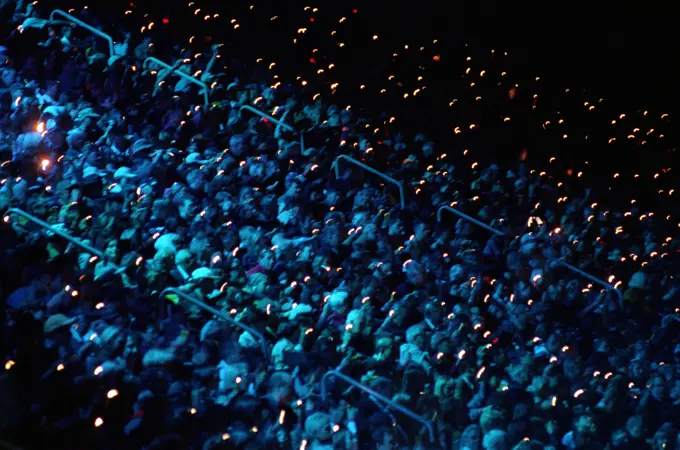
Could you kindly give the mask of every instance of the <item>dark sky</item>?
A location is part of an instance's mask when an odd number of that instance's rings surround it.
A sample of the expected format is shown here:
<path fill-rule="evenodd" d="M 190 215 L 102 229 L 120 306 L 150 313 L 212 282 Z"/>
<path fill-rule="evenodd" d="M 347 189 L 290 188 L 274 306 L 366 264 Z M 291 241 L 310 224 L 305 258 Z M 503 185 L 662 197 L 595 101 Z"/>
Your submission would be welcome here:
<path fill-rule="evenodd" d="M 251 4 L 256 3 L 259 9 L 283 16 L 286 12 L 299 11 L 303 5 L 318 6 L 325 14 L 334 9 L 339 15 L 347 14 L 354 8 L 359 8 L 361 18 L 371 15 L 377 31 L 385 30 L 409 40 L 413 34 L 428 34 L 455 46 L 466 43 L 482 47 L 511 49 L 515 61 L 525 66 L 517 69 L 534 72 L 561 85 L 594 88 L 597 93 L 622 102 L 622 106 L 648 108 L 654 106 L 671 108 L 678 97 L 676 60 L 680 57 L 678 39 L 673 39 L 673 15 L 666 4 L 658 0 L 643 2 L 615 2 L 608 0 L 545 1 L 465 0 L 419 0 L 412 2 L 377 0 L 366 1 L 276 0 L 197 0 L 201 5 L 226 12 L 246 11 Z M 186 14 L 186 0 L 167 0 L 163 6 Z M 154 0 L 138 0 L 139 3 L 149 2 L 159 6 Z"/>
<path fill-rule="evenodd" d="M 672 13 L 658 1 L 646 2 L 577 1 L 573 2 L 510 2 L 498 0 L 466 1 L 446 5 L 447 14 L 430 16 L 438 28 L 462 34 L 466 41 L 492 45 L 504 44 L 513 49 L 514 56 L 523 57 L 532 68 L 542 71 L 552 79 L 594 88 L 606 95 L 647 106 L 647 102 L 670 107 L 678 97 L 677 78 L 678 40 L 673 38 Z M 433 10 L 442 8 L 441 2 L 426 0 Z"/>

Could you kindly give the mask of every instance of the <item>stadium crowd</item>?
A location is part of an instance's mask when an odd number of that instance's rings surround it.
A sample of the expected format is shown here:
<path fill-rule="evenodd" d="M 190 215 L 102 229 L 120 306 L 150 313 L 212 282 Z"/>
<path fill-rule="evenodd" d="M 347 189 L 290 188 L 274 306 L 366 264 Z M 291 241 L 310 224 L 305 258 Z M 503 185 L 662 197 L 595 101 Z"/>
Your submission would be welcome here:
<path fill-rule="evenodd" d="M 4 5 L 13 9 L 2 53 L 0 132 L 0 189 L 2 276 L 13 289 L 3 293 L 4 383 L 15 382 L 17 400 L 0 424 L 0 437 L 31 448 L 364 449 L 680 449 L 680 344 L 675 345 L 679 285 L 664 260 L 680 250 L 665 219 L 641 210 L 617 211 L 599 203 L 598 194 L 530 167 L 524 160 L 508 167 L 477 164 L 463 148 L 442 149 L 422 135 L 407 137 L 384 115 L 381 130 L 370 129 L 364 117 L 278 82 L 266 70 L 233 76 L 216 69 L 220 46 L 207 44 L 199 57 L 168 44 L 166 52 L 155 52 L 156 43 L 120 34 L 112 58 L 101 39 L 76 37 L 70 22 L 46 19 L 32 2 Z M 434 437 L 419 423 L 338 377 L 323 375 L 334 369 L 433 423 Z M 7 209 L 17 207 L 102 251 L 100 258 Z M 389 183 L 335 157 L 343 153 L 404 183 L 404 196 Z M 173 286 L 255 331 L 245 331 L 173 293 L 163 291 Z M 496 228 L 493 232 L 441 211 L 446 204 Z M 616 286 L 607 290 L 560 264 L 563 260 Z M 210 104 L 205 106 L 201 90 L 176 74 L 193 74 L 210 86 Z M 150 55 L 172 64 L 170 70 L 143 64 Z M 241 109 L 246 104 L 273 116 L 276 122 Z M 88 23 L 97 20 L 84 9 L 77 14 Z"/>

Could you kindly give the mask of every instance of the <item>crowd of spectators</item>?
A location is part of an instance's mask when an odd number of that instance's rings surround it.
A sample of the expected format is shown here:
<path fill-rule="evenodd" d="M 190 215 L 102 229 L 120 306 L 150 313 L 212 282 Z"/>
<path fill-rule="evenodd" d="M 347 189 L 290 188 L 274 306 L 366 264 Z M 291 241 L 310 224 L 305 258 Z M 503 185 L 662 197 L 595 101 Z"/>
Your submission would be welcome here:
<path fill-rule="evenodd" d="M 3 291 L 4 386 L 15 386 L 0 421 L 0 437 L 31 448 L 364 449 L 680 449 L 680 346 L 675 343 L 679 286 L 665 261 L 680 249 L 667 232 L 667 219 L 635 209 L 616 211 L 598 203 L 598 193 L 552 178 L 520 161 L 510 168 L 476 163 L 464 149 L 441 148 L 421 134 L 408 138 L 385 116 L 379 134 L 359 114 L 297 91 L 260 71 L 237 77 L 218 71 L 219 45 L 208 45 L 199 57 L 171 45 L 165 54 L 154 53 L 155 43 L 120 34 L 112 58 L 102 40 L 76 35 L 70 22 L 45 19 L 32 2 L 4 5 L 12 10 L 0 81 L 0 194 L 2 263 Z M 433 423 L 434 437 L 419 423 L 338 377 L 323 377 L 334 369 Z M 394 186 L 343 161 L 335 178 L 334 160 L 343 153 L 404 183 L 404 198 Z M 98 257 L 7 209 L 17 207 L 102 252 Z M 173 286 L 255 331 L 244 331 L 182 296 L 161 293 Z M 204 105 L 202 91 L 176 74 L 193 74 L 210 86 L 210 105 Z M 488 230 L 440 210 L 451 206 L 497 229 Z M 606 289 L 562 265 L 561 260 L 603 279 L 616 289 Z M 150 55 L 170 63 L 170 70 L 143 64 Z M 279 119 L 275 122 L 240 109 L 247 104 Z M 85 10 L 76 13 L 87 22 L 96 20 Z"/>

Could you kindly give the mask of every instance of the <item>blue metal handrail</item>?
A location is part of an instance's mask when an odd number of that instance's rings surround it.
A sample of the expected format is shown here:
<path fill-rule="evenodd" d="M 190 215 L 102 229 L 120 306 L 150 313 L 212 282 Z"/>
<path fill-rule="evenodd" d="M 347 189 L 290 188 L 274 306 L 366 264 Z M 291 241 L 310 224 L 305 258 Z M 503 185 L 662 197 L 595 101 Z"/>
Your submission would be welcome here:
<path fill-rule="evenodd" d="M 300 141 L 301 152 L 305 152 L 304 137 L 304 132 L 298 131 L 293 127 L 291 125 L 287 124 L 282 121 L 271 116 L 260 110 L 249 105 L 242 105 L 239 110 L 239 115 L 244 109 L 246 110 L 264 118 L 265 118 L 279 126 L 295 134 L 299 135 Z"/>
<path fill-rule="evenodd" d="M 107 34 L 80 20 L 60 9 L 55 9 L 50 15 L 50 20 L 54 20 L 54 16 L 58 15 L 71 22 L 77 25 L 86 29 L 92 33 L 104 39 L 108 42 L 109 48 L 109 59 L 115 55 L 114 46 L 114 42 L 110 35 Z"/>
<path fill-rule="evenodd" d="M 395 185 L 398 187 L 400 195 L 400 200 L 401 208 L 405 210 L 405 198 L 403 184 L 391 177 L 369 166 L 346 155 L 339 155 L 334 161 L 332 165 L 332 169 L 334 167 L 336 179 L 340 177 L 339 166 L 339 161 L 344 160 L 357 166 L 379 177 L 380 177 L 386 181 Z"/>
<path fill-rule="evenodd" d="M 202 88 L 206 108 L 209 107 L 209 88 L 207 84 L 190 75 L 185 73 L 178 70 L 175 70 L 171 75 L 176 75 Z M 148 63 L 153 63 L 158 65 L 168 70 L 174 71 L 173 67 L 166 63 L 154 57 L 149 57 L 144 60 L 143 66 L 145 69 L 148 67 Z"/>
<path fill-rule="evenodd" d="M 239 110 L 239 115 L 243 109 L 265 118 L 274 123 L 284 128 L 293 133 L 298 134 L 299 132 L 294 128 L 290 125 L 283 122 L 271 116 L 260 110 L 249 105 L 242 105 Z"/>
<path fill-rule="evenodd" d="M 85 243 L 83 240 L 76 238 L 65 232 L 18 208 L 9 208 L 6 213 L 8 215 L 14 214 L 22 217 L 36 224 L 42 228 L 47 230 L 79 247 L 91 254 L 105 261 L 106 259 L 105 253 Z"/>
<path fill-rule="evenodd" d="M 356 380 L 336 370 L 330 370 L 324 374 L 321 380 L 321 392 L 322 400 L 325 400 L 327 396 L 327 390 L 326 381 L 332 376 L 339 378 L 349 384 L 365 392 L 370 396 L 382 402 L 386 405 L 414 420 L 424 425 L 428 430 L 430 441 L 432 443 L 436 443 L 433 423 L 412 411 L 395 402 L 381 394 L 365 386 Z"/>
<path fill-rule="evenodd" d="M 551 261 L 556 263 L 569 270 L 580 275 L 589 280 L 602 286 L 607 290 L 612 291 L 616 294 L 620 305 L 623 309 L 624 305 L 624 300 L 623 295 L 620 290 L 619 290 L 609 283 L 603 280 L 599 279 L 568 263 L 560 259 L 555 259 Z"/>
<path fill-rule="evenodd" d="M 560 259 L 554 259 L 550 262 L 554 262 L 571 271 L 578 274 L 591 281 L 600 285 L 606 289 L 612 291 L 617 295 L 620 304 L 623 308 L 623 296 L 620 290 L 619 290 L 609 283 L 603 280 L 597 278 L 587 273 Z M 505 236 L 505 233 L 490 226 L 474 218 L 446 205 L 439 208 L 437 215 L 438 222 L 441 222 L 441 215 L 442 211 L 449 211 L 470 222 L 483 228 L 488 231 L 500 236 Z"/>
<path fill-rule="evenodd" d="M 460 211 L 448 206 L 441 206 L 437 212 L 437 221 L 441 222 L 442 211 L 448 211 L 462 218 L 463 219 L 475 224 L 495 234 L 504 237 L 505 233 L 490 226 Z"/>
<path fill-rule="evenodd" d="M 213 307 L 208 305 L 204 302 L 176 288 L 170 287 L 163 290 L 160 295 L 163 299 L 168 294 L 174 294 L 186 301 L 195 305 L 222 320 L 251 334 L 254 338 L 258 339 L 264 357 L 268 359 L 270 355 L 267 349 L 265 337 L 257 330 L 233 319 L 227 315 Z"/>

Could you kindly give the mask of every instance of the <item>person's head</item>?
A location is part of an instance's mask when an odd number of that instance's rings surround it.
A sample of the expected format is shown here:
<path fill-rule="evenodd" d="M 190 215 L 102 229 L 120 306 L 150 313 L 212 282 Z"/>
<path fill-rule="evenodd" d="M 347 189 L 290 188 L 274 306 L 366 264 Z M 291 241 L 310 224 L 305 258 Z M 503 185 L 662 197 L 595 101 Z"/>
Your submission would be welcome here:
<path fill-rule="evenodd" d="M 32 214 L 36 215 L 38 217 L 44 217 L 48 210 L 48 205 L 43 197 L 29 197 L 29 208 Z"/>
<path fill-rule="evenodd" d="M 193 201 L 189 197 L 185 197 L 180 201 L 178 211 L 179 209 L 179 214 L 182 219 L 187 220 L 192 219 L 196 212 L 196 207 Z"/>
<path fill-rule="evenodd" d="M 272 350 L 272 362 L 274 369 L 278 370 L 282 370 L 286 367 L 285 363 L 284 358 L 286 352 L 294 351 L 294 345 L 289 340 L 284 338 L 278 341 L 274 346 Z"/>
<path fill-rule="evenodd" d="M 260 180 L 260 181 L 264 178 L 265 174 L 265 168 L 264 164 L 259 161 L 252 161 L 248 166 L 248 174 L 256 180 Z"/>
<path fill-rule="evenodd" d="M 266 270 L 270 270 L 273 268 L 275 261 L 274 253 L 269 249 L 264 249 L 260 251 L 258 262 L 259 265 Z"/>
<path fill-rule="evenodd" d="M 314 256 L 313 249 L 311 245 L 305 245 L 300 251 L 298 255 L 299 262 L 300 261 L 305 262 L 309 262 L 313 260 Z"/>
<path fill-rule="evenodd" d="M 189 249 L 192 254 L 199 258 L 207 253 L 210 249 L 210 243 L 208 238 L 204 233 L 200 233 L 195 235 L 190 242 Z"/>
<path fill-rule="evenodd" d="M 119 327 L 113 326 L 108 326 L 101 332 L 100 337 L 101 341 L 109 352 L 110 355 L 117 355 L 124 350 L 124 346 L 127 339 L 126 335 Z"/>
<path fill-rule="evenodd" d="M 155 218 L 163 219 L 167 216 L 167 211 L 168 203 L 166 199 L 154 199 L 152 205 L 152 216 Z"/>
<path fill-rule="evenodd" d="M 508 449 L 508 436 L 506 432 L 498 429 L 493 429 L 488 432 L 484 435 L 483 442 L 483 448 L 486 450 L 504 450 Z"/>
<path fill-rule="evenodd" d="M 373 440 L 376 444 L 375 450 L 397 450 L 397 441 L 394 433 L 392 429 L 386 428 L 379 428 L 372 432 Z"/>
<path fill-rule="evenodd" d="M 494 429 L 498 429 L 502 428 L 505 424 L 505 419 L 502 411 L 497 408 L 493 406 L 486 406 L 480 418 L 480 425 L 482 432 L 487 433 Z"/>
<path fill-rule="evenodd" d="M 16 80 L 17 79 L 16 74 L 16 70 L 11 67 L 5 67 L 0 73 L 0 78 L 7 87 L 10 87 Z"/>
<path fill-rule="evenodd" d="M 28 192 L 29 185 L 25 179 L 21 179 L 20 181 L 16 182 L 12 185 L 12 196 L 15 202 L 22 204 L 27 200 Z"/>
<path fill-rule="evenodd" d="M 423 144 L 422 151 L 424 155 L 426 158 L 430 158 L 433 156 L 435 149 L 435 145 L 433 142 L 429 141 Z"/>
<path fill-rule="evenodd" d="M 367 188 L 359 190 L 356 194 L 354 198 L 354 204 L 353 209 L 361 209 L 365 208 L 369 206 L 371 201 L 371 190 Z"/>
<path fill-rule="evenodd" d="M 291 226 L 296 226 L 300 221 L 299 207 L 295 206 L 287 209 L 281 212 L 277 217 L 277 218 L 282 225 Z"/>
<path fill-rule="evenodd" d="M 443 317 L 443 311 L 441 305 L 436 298 L 435 300 L 430 302 L 425 305 L 425 317 L 429 320 L 434 324 L 439 324 Z"/>
<path fill-rule="evenodd" d="M 138 347 L 138 340 L 132 334 L 128 334 L 125 341 L 125 346 L 123 352 L 123 358 L 132 358 L 137 357 L 139 352 Z"/>
<path fill-rule="evenodd" d="M 404 234 L 404 229 L 403 224 L 402 224 L 400 219 L 396 218 L 393 218 L 390 223 L 388 230 L 388 235 L 393 237 L 396 236 L 400 236 Z"/>
<path fill-rule="evenodd" d="M 390 356 L 392 351 L 393 342 L 392 337 L 382 336 L 376 338 L 375 343 L 375 357 L 378 359 L 383 360 Z"/>
<path fill-rule="evenodd" d="M 394 306 L 392 310 L 394 314 L 391 314 L 391 322 L 397 326 L 403 326 L 407 319 L 409 314 L 410 306 L 404 303 L 399 303 Z"/>
<path fill-rule="evenodd" d="M 461 436 L 459 445 L 461 450 L 469 450 L 478 449 L 482 439 L 481 434 L 481 430 L 479 426 L 480 425 L 472 424 L 465 428 Z"/>
<path fill-rule="evenodd" d="M 373 276 L 375 280 L 381 281 L 391 276 L 392 274 L 392 263 L 388 262 L 378 262 L 373 272 Z"/>
<path fill-rule="evenodd" d="M 219 381 L 218 388 L 219 392 L 225 393 L 236 389 L 240 389 L 243 383 L 243 379 L 247 376 L 247 369 L 239 365 L 228 364 L 222 360 L 218 366 L 218 373 Z"/>
<path fill-rule="evenodd" d="M 263 296 L 269 284 L 267 275 L 260 273 L 255 273 L 248 278 L 248 282 L 246 288 L 249 292 L 257 296 Z"/>
<path fill-rule="evenodd" d="M 521 361 L 517 363 L 511 363 L 507 368 L 507 373 L 515 383 L 525 386 L 529 383 L 530 378 L 529 377 L 530 372 L 528 367 L 524 363 L 524 361 Z"/>
<path fill-rule="evenodd" d="M 434 394 L 441 402 L 452 397 L 455 387 L 455 379 L 449 376 L 440 376 L 436 379 L 434 391 Z"/>
<path fill-rule="evenodd" d="M 345 330 L 343 336 L 343 342 L 347 342 L 353 336 L 362 333 L 364 325 L 366 321 L 366 317 L 362 315 L 362 311 L 356 309 L 349 312 L 346 319 Z"/>
<path fill-rule="evenodd" d="M 624 448 L 629 444 L 628 434 L 622 429 L 617 429 L 612 433 L 611 442 L 614 448 Z"/>
<path fill-rule="evenodd" d="M 108 260 L 114 263 L 117 262 L 120 254 L 118 246 L 118 240 L 113 239 L 108 242 L 107 247 L 105 251 L 105 255 Z"/>
<path fill-rule="evenodd" d="M 429 229 L 427 225 L 423 222 L 420 222 L 415 225 L 414 230 L 414 235 L 416 240 L 421 241 L 428 239 L 429 235 Z"/>
<path fill-rule="evenodd" d="M 202 170 L 198 169 L 194 169 L 188 173 L 186 179 L 189 190 L 194 193 L 199 193 L 204 191 L 205 185 L 205 174 Z"/>
<path fill-rule="evenodd" d="M 577 379 L 583 372 L 580 358 L 576 357 L 569 357 L 564 361 L 563 366 L 564 374 L 568 379 L 573 380 Z"/>
<path fill-rule="evenodd" d="M 339 201 L 340 197 L 339 193 L 337 191 L 330 189 L 326 189 L 328 190 L 324 190 L 324 192 L 323 203 L 327 205 L 328 206 L 332 206 L 336 205 Z"/>
<path fill-rule="evenodd" d="M 244 139 L 243 135 L 237 135 L 233 135 L 230 139 L 229 144 L 229 148 L 230 152 L 234 155 L 239 156 L 243 153 L 244 149 Z"/>
<path fill-rule="evenodd" d="M 330 310 L 340 315 L 346 314 L 348 310 L 348 293 L 341 290 L 337 290 L 332 292 L 328 298 L 328 303 Z"/>
<path fill-rule="evenodd" d="M 322 230 L 321 241 L 326 245 L 331 248 L 337 248 L 341 241 L 341 233 L 339 225 L 332 224 L 327 226 Z"/>
<path fill-rule="evenodd" d="M 80 215 L 78 210 L 76 206 L 72 207 L 63 207 L 60 212 L 60 222 L 67 224 L 70 227 L 75 225 L 79 219 Z"/>
<path fill-rule="evenodd" d="M 406 333 L 407 342 L 414 345 L 420 349 L 425 351 L 427 344 L 425 332 L 425 328 L 422 324 L 418 324 L 410 327 Z"/>
<path fill-rule="evenodd" d="M 503 320 L 505 313 L 504 309 L 498 305 L 494 303 L 493 303 L 491 304 L 490 304 L 487 311 L 490 316 L 494 317 L 499 320 Z"/>
<path fill-rule="evenodd" d="M 95 123 L 95 118 L 90 115 L 86 115 L 81 118 L 80 117 L 77 123 L 78 127 L 82 130 L 87 130 L 91 128 Z"/>
<path fill-rule="evenodd" d="M 555 332 L 551 333 L 546 342 L 546 347 L 550 353 L 554 354 L 558 354 L 560 352 L 564 342 L 564 338 L 562 334 L 559 330 L 555 330 Z"/>
<path fill-rule="evenodd" d="M 636 358 L 630 361 L 629 368 L 629 378 L 639 380 L 645 376 L 645 364 L 644 360 Z"/>
<path fill-rule="evenodd" d="M 457 235 L 462 236 L 466 236 L 470 235 L 471 231 L 471 227 L 469 223 L 468 222 L 461 219 L 459 219 L 456 223 L 454 228 Z"/>
<path fill-rule="evenodd" d="M 672 443 L 675 432 L 672 422 L 666 422 L 656 431 L 652 439 L 647 441 L 651 446 L 652 450 L 663 450 L 673 448 L 671 443 Z"/>
<path fill-rule="evenodd" d="M 594 350 L 599 353 L 609 354 L 610 350 L 610 348 L 609 344 L 607 340 L 603 338 L 599 338 L 594 340 Z"/>
<path fill-rule="evenodd" d="M 190 251 L 186 249 L 180 249 L 175 256 L 175 265 L 184 269 L 187 270 L 191 267 L 195 259 L 194 255 Z"/>
<path fill-rule="evenodd" d="M 340 112 L 341 118 L 341 122 L 343 126 L 346 126 L 350 124 L 352 120 L 353 116 L 352 111 L 346 109 L 342 109 Z"/>
<path fill-rule="evenodd" d="M 279 166 L 276 160 L 270 160 L 266 162 L 265 167 L 265 173 L 268 178 L 271 178 L 276 176 L 280 171 Z"/>
<path fill-rule="evenodd" d="M 516 287 L 516 294 L 519 299 L 526 300 L 531 297 L 531 291 L 532 287 L 530 283 L 524 280 L 520 280 Z M 537 281 L 541 279 L 536 276 Z"/>
<path fill-rule="evenodd" d="M 664 378 L 659 374 L 653 374 L 649 379 L 647 383 L 649 387 L 651 395 L 655 398 L 659 400 L 665 399 L 666 395 L 666 384 Z"/>
<path fill-rule="evenodd" d="M 319 120 L 320 120 L 321 110 L 320 104 L 316 104 L 312 105 L 304 105 L 303 110 L 308 119 L 309 119 L 315 122 Z"/>
<path fill-rule="evenodd" d="M 305 432 L 313 441 L 326 442 L 330 440 L 332 436 L 331 430 L 330 415 L 321 412 L 317 412 L 310 415 L 305 422 Z"/>
<path fill-rule="evenodd" d="M 249 226 L 247 226 L 240 229 L 238 233 L 241 242 L 240 247 L 243 249 L 249 249 L 257 246 L 260 242 L 263 236 L 262 229 Z"/>
<path fill-rule="evenodd" d="M 629 435 L 636 439 L 641 439 L 643 436 L 645 431 L 644 428 L 644 418 L 640 415 L 633 415 L 627 420 L 626 425 L 626 429 Z"/>
<path fill-rule="evenodd" d="M 377 236 L 377 226 L 372 223 L 368 223 L 362 230 L 360 235 L 360 239 L 363 241 L 375 241 Z"/>
<path fill-rule="evenodd" d="M 576 432 L 583 435 L 593 435 L 596 431 L 596 427 L 592 417 L 588 414 L 583 414 L 576 419 L 574 427 Z"/>
<path fill-rule="evenodd" d="M 453 266 L 452 266 L 449 271 L 449 281 L 461 283 L 463 281 L 465 277 L 465 273 L 462 265 L 458 264 Z M 500 287 L 501 285 L 499 282 L 498 286 Z"/>
<path fill-rule="evenodd" d="M 680 379 L 675 379 L 673 383 L 673 385 L 670 391 L 670 396 L 675 402 L 680 401 Z"/>
<path fill-rule="evenodd" d="M 415 261 L 410 261 L 404 268 L 407 278 L 409 282 L 415 285 L 421 285 L 425 280 L 425 270 L 423 266 L 419 263 Z"/>
<path fill-rule="evenodd" d="M 293 393 L 293 380 L 290 374 L 286 372 L 274 372 L 269 379 L 269 394 L 274 400 L 280 404 L 288 402 L 290 400 Z"/>

